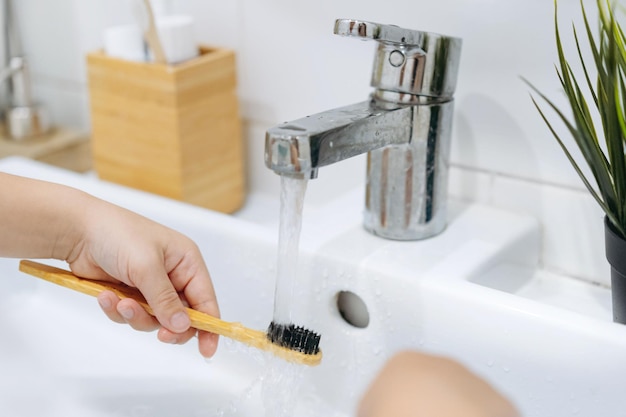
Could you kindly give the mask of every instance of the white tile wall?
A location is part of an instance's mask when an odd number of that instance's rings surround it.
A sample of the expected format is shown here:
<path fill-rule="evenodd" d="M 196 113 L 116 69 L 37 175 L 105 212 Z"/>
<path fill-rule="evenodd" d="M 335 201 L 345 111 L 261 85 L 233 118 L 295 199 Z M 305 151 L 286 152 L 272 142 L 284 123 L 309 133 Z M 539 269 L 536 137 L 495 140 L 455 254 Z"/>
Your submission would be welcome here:
<path fill-rule="evenodd" d="M 451 193 L 463 198 L 529 212 L 539 217 L 544 225 L 543 263 L 547 268 L 557 269 L 588 280 L 606 283 L 607 270 L 602 251 L 602 216 L 584 191 L 580 181 L 539 117 L 529 98 L 529 88 L 519 78 L 525 76 L 556 100 L 562 102 L 553 67 L 556 57 L 553 26 L 553 2 L 542 0 L 413 0 L 328 0 L 308 1 L 273 0 L 169 0 L 175 11 L 195 16 L 198 42 L 233 47 L 238 53 L 239 92 L 246 128 L 251 191 L 277 194 L 278 178 L 263 167 L 263 131 L 273 124 L 319 111 L 365 99 L 369 93 L 369 81 L 374 44 L 332 36 L 333 21 L 338 17 L 359 18 L 459 36 L 465 39 L 456 102 L 456 112 L 452 151 Z M 89 123 L 84 61 L 85 53 L 100 46 L 100 35 L 105 26 L 132 21 L 131 0 L 16 0 L 26 50 L 31 59 L 37 96 L 51 106 L 58 122 L 85 128 Z M 319 179 L 311 185 L 309 199 L 322 199 L 324 195 L 336 195 L 364 181 L 364 162 L 361 158 L 321 170 Z M 580 21 L 579 0 L 559 0 L 560 16 L 565 39 L 570 39 L 570 21 Z M 596 1 L 583 0 L 593 20 Z"/>

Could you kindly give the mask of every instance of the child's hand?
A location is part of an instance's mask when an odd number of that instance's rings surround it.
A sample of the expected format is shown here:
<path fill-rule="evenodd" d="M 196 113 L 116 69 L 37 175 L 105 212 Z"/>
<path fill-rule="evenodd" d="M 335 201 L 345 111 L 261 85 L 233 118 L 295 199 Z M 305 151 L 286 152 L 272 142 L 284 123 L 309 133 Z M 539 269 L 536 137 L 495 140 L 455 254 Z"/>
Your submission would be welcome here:
<path fill-rule="evenodd" d="M 115 294 L 109 291 L 103 292 L 98 298 L 100 305 L 109 318 L 117 322 L 130 324 L 135 330 L 150 331 L 160 328 L 157 338 L 166 343 L 185 343 L 196 334 L 196 330 L 190 327 L 189 318 L 184 309 L 185 305 L 219 318 L 219 309 L 210 277 L 198 248 L 190 239 L 174 231 L 131 212 L 99 200 L 93 200 L 87 209 L 85 217 L 84 234 L 70 253 L 67 260 L 73 272 L 81 277 L 122 282 L 139 289 L 155 312 L 156 319 L 148 314 L 137 302 L 131 299 L 120 300 Z M 199 349 L 204 356 L 213 356 L 217 347 L 217 335 L 199 331 Z"/>
<path fill-rule="evenodd" d="M 196 333 L 190 326 L 189 319 L 184 309 L 184 303 L 202 312 L 219 317 L 219 310 L 210 276 L 197 246 L 187 237 L 134 213 L 72 188 L 57 184 L 0 173 L 0 195 L 11 196 L 0 200 L 0 256 L 31 258 L 51 258 L 65 260 L 76 275 L 87 278 L 122 282 L 139 289 L 156 314 L 156 320 L 148 315 L 138 303 L 129 299 L 120 301 L 112 292 L 105 292 L 97 298 L 105 312 L 113 321 L 128 323 L 135 329 L 147 331 L 160 328 L 158 336 L 161 341 L 172 343 L 185 343 Z M 213 355 L 217 347 L 217 335 L 201 331 L 198 336 L 200 351 L 205 356 Z"/>

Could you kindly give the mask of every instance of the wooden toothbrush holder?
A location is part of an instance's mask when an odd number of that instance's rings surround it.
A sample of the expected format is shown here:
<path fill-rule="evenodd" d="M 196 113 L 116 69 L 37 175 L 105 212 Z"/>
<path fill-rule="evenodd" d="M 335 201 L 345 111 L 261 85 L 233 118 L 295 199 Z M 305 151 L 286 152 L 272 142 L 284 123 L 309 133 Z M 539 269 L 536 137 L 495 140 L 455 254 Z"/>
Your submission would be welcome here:
<path fill-rule="evenodd" d="M 236 88 L 235 53 L 228 49 L 200 47 L 200 54 L 197 58 L 175 65 L 167 65 L 128 61 L 110 57 L 102 52 L 88 53 L 87 60 L 90 101 L 94 168 L 101 179 L 179 200 L 221 212 L 233 212 L 242 206 L 245 196 L 245 176 L 243 143 Z"/>

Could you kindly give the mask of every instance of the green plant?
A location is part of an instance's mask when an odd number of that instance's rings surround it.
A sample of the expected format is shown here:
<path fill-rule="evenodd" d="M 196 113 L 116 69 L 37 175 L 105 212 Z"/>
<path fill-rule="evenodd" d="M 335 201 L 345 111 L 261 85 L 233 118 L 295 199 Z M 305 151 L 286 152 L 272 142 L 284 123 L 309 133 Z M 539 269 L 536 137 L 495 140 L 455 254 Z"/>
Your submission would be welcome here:
<path fill-rule="evenodd" d="M 533 96 L 533 102 L 569 160 L 589 191 L 604 211 L 610 222 L 622 236 L 626 238 L 626 159 L 625 155 L 626 133 L 626 38 L 615 16 L 610 0 L 597 0 L 599 28 L 598 39 L 594 38 L 582 1 L 581 6 L 586 36 L 593 59 L 591 63 L 585 62 L 576 29 L 573 24 L 573 33 L 583 76 L 577 78 L 565 57 L 557 17 L 557 4 L 555 0 L 555 31 L 559 62 L 555 67 L 572 112 L 572 121 L 549 99 L 529 83 L 531 87 L 556 113 L 575 141 L 588 165 L 597 185 L 597 189 L 592 186 Z M 589 70 L 595 66 L 596 80 L 594 85 Z M 601 121 L 601 129 L 596 128 L 594 116 Z M 588 103 L 585 94 L 590 98 Z"/>

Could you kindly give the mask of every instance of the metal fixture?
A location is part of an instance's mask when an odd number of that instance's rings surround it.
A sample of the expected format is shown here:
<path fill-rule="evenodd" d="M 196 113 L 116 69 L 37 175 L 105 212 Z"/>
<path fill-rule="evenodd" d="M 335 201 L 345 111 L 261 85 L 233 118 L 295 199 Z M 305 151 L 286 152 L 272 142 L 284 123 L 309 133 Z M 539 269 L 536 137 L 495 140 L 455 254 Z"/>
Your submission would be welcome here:
<path fill-rule="evenodd" d="M 453 107 L 453 94 L 455 90 L 461 50 L 461 39 L 432 33 L 405 29 L 395 26 L 341 18 L 335 22 L 334 34 L 378 41 L 374 62 L 371 84 L 374 90 L 369 100 L 320 113 L 273 127 L 266 132 L 265 164 L 279 175 L 316 178 L 319 168 L 368 151 L 366 202 L 364 226 L 371 233 L 387 238 L 401 240 L 414 240 L 427 238 L 442 232 L 446 225 L 447 178 Z"/>
<path fill-rule="evenodd" d="M 4 0 L 4 25 L 5 49 L 8 60 L 6 67 L 0 69 L 0 84 L 10 79 L 8 107 L 4 114 L 6 131 L 9 137 L 14 140 L 21 140 L 47 133 L 50 129 L 50 117 L 45 107 L 32 101 L 30 74 L 26 59 L 23 54 L 15 19 L 10 0 Z"/>

